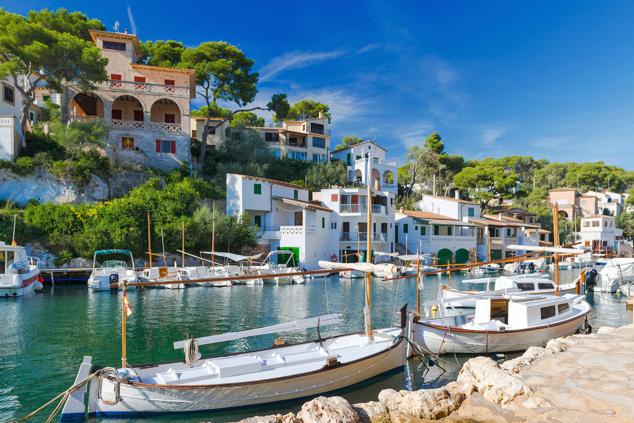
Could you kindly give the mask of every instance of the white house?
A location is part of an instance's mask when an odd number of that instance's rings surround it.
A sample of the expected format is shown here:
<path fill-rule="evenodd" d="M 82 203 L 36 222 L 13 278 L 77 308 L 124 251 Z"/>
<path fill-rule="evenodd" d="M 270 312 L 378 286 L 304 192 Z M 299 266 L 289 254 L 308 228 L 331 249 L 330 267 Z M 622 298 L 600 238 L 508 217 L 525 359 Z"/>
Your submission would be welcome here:
<path fill-rule="evenodd" d="M 597 198 L 597 211 L 601 214 L 606 214 L 606 212 L 613 216 L 619 216 L 624 209 L 626 197 L 623 194 L 609 191 L 588 191 L 583 195 L 589 196 L 593 196 Z"/>
<path fill-rule="evenodd" d="M 581 218 L 581 226 L 580 231 L 575 233 L 575 240 L 584 246 L 590 248 L 595 252 L 618 252 L 620 242 L 623 238 L 623 231 L 615 226 L 615 216 L 599 215 L 594 215 Z"/>
<path fill-rule="evenodd" d="M 8 78 L 0 81 L 0 160 L 14 161 L 17 157 L 20 146 L 24 139 L 24 131 L 20 124 L 20 120 L 22 104 L 22 97 L 11 79 Z"/>
<path fill-rule="evenodd" d="M 348 173 L 348 181 L 356 183 L 360 185 L 366 185 L 368 177 L 368 160 L 371 160 L 371 174 L 370 178 L 373 182 L 372 186 L 376 188 L 380 191 L 388 191 L 396 195 L 398 190 L 397 167 L 396 162 L 388 162 L 386 159 L 386 150 L 382 147 L 373 141 L 366 141 L 346 148 L 334 151 L 330 155 L 332 160 L 338 160 L 343 162 L 347 165 Z"/>
<path fill-rule="evenodd" d="M 479 204 L 471 201 L 464 200 L 459 198 L 459 193 L 456 191 L 455 197 L 436 196 L 427 194 L 423 194 L 422 199 L 416 203 L 415 207 L 417 210 L 434 213 L 438 215 L 445 216 L 465 222 L 468 222 L 470 218 L 480 217 L 481 209 Z"/>
<path fill-rule="evenodd" d="M 400 210 L 395 213 L 395 241 L 401 253 L 412 254 L 419 252 L 423 254 L 430 254 L 438 258 L 438 264 L 457 263 L 465 263 L 476 258 L 476 225 L 468 222 L 430 212 L 405 210 Z"/>
<path fill-rule="evenodd" d="M 276 180 L 227 173 L 227 195 L 226 214 L 233 216 L 244 216 L 249 223 L 260 228 L 260 243 L 268 246 L 270 250 L 284 249 L 293 251 L 301 266 L 311 269 L 317 268 L 318 260 L 329 260 L 333 255 L 337 256 L 338 230 L 338 215 L 323 204 L 309 201 L 309 192 L 301 187 Z"/>

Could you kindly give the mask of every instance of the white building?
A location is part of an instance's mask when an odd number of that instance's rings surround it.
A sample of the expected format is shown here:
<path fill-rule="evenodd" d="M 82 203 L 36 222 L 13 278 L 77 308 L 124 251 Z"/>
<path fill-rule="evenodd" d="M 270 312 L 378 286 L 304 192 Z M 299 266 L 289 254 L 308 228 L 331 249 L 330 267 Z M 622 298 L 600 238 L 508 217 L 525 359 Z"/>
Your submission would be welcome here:
<path fill-rule="evenodd" d="M 580 231 L 575 233 L 575 238 L 576 242 L 581 243 L 583 246 L 591 248 L 593 252 L 618 252 L 620 242 L 623 238 L 623 234 L 622 230 L 616 227 L 614 216 L 599 215 L 595 215 L 581 218 L 581 227 Z"/>
<path fill-rule="evenodd" d="M 396 162 L 388 162 L 386 159 L 386 150 L 373 141 L 366 141 L 346 148 L 334 151 L 330 155 L 332 160 L 338 160 L 343 162 L 347 165 L 348 173 L 348 180 L 363 185 L 367 184 L 368 174 L 368 157 L 371 157 L 371 179 L 373 182 L 372 186 L 381 191 L 388 191 L 396 195 L 398 190 L 397 167 Z"/>
<path fill-rule="evenodd" d="M 226 120 L 214 118 L 210 125 L 214 127 L 207 135 L 207 144 L 218 148 L 223 142 L 230 141 L 232 136 L 248 130 L 259 136 L 265 141 L 273 156 L 277 158 L 284 158 L 312 162 L 325 162 L 329 161 L 330 145 L 330 119 L 323 117 L 294 121 L 284 121 L 281 127 L 253 127 L 245 128 L 229 126 Z M 201 140 L 203 132 L 206 117 L 193 117 L 191 121 L 191 137 Z"/>
<path fill-rule="evenodd" d="M 589 196 L 593 196 L 597 198 L 597 210 L 599 214 L 604 214 L 608 213 L 612 216 L 619 216 L 622 212 L 624 210 L 626 197 L 623 194 L 609 191 L 588 191 L 583 195 Z"/>
<path fill-rule="evenodd" d="M 249 223 L 260 228 L 260 243 L 268 246 L 270 250 L 283 249 L 293 251 L 301 266 L 311 269 L 317 268 L 318 260 L 327 260 L 338 254 L 338 215 L 323 204 L 309 201 L 309 192 L 301 187 L 283 182 L 274 180 L 234 174 L 227 174 L 227 195 L 226 214 L 233 216 L 244 216 Z"/>
<path fill-rule="evenodd" d="M 416 203 L 415 209 L 422 211 L 434 213 L 438 215 L 445 216 L 465 222 L 468 222 L 470 218 L 480 217 L 481 209 L 479 204 L 477 203 L 465 200 L 459 198 L 459 194 L 456 190 L 456 196 L 454 197 L 435 196 L 433 195 L 423 194 L 422 199 Z"/>
<path fill-rule="evenodd" d="M 395 240 L 398 250 L 405 254 L 414 254 L 418 252 L 422 254 L 430 254 L 438 258 L 438 264 L 457 263 L 465 263 L 476 258 L 476 224 L 465 222 L 456 218 L 440 215 L 432 212 L 401 210 L 396 212 L 395 219 Z"/>
<path fill-rule="evenodd" d="M 24 140 L 24 131 L 20 124 L 20 120 L 22 104 L 22 96 L 16 88 L 11 80 L 8 78 L 0 81 L 0 160 L 14 161 L 17 157 L 20 146 Z"/>

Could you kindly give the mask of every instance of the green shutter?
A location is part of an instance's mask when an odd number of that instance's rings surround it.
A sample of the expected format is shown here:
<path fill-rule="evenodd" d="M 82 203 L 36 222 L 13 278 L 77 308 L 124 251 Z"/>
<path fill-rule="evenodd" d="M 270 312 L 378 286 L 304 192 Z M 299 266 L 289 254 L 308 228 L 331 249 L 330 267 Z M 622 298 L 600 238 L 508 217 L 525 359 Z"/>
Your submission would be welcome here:
<path fill-rule="evenodd" d="M 254 184 L 254 194 L 259 195 L 261 194 L 261 184 Z"/>
<path fill-rule="evenodd" d="M 425 236 L 426 234 L 426 226 L 422 225 L 421 226 L 420 232 L 421 236 Z"/>
<path fill-rule="evenodd" d="M 326 218 L 322 217 L 322 228 L 325 228 L 325 219 Z"/>
<path fill-rule="evenodd" d="M 404 233 L 408 233 L 408 224 L 404 224 L 403 227 L 403 231 Z"/>
<path fill-rule="evenodd" d="M 451 226 L 447 226 L 448 230 L 448 235 L 451 236 L 452 234 L 453 227 Z"/>
<path fill-rule="evenodd" d="M 294 191 L 293 195 L 295 200 L 299 199 L 298 198 L 298 190 L 294 190 Z"/>
<path fill-rule="evenodd" d="M 434 225 L 434 235 L 437 236 L 439 235 L 439 225 Z"/>

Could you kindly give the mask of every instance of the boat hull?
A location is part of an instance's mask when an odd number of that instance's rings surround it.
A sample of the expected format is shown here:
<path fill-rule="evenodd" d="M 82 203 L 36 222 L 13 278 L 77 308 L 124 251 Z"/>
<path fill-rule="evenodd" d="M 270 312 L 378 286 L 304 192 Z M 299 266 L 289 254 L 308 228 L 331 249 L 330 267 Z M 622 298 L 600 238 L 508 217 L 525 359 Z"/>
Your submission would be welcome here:
<path fill-rule="evenodd" d="M 583 326 L 587 313 L 587 311 L 571 319 L 557 324 L 521 330 L 497 331 L 489 331 L 471 330 L 452 327 L 448 329 L 447 327 L 423 322 L 415 322 L 413 326 L 416 342 L 425 350 L 434 354 L 457 353 L 477 354 L 522 351 L 532 346 L 544 346 L 551 339 L 575 334 Z"/>
<path fill-rule="evenodd" d="M 35 290 L 42 289 L 42 285 L 38 278 L 39 278 L 39 271 L 37 271 L 23 279 L 20 280 L 20 285 L 12 286 L 0 286 L 0 298 L 10 298 L 19 297 L 31 294 Z"/>
<path fill-rule="evenodd" d="M 115 417 L 148 414 L 181 413 L 223 410 L 260 405 L 311 397 L 349 387 L 385 373 L 399 369 L 404 365 L 405 343 L 402 338 L 397 338 L 391 347 L 373 355 L 353 362 L 324 367 L 318 370 L 288 377 L 244 383 L 221 385 L 151 385 L 136 383 L 121 383 L 120 388 L 120 401 L 112 406 L 105 403 L 114 400 L 115 381 L 107 378 L 103 379 L 101 390 L 101 399 L 97 398 L 98 381 L 91 383 L 89 395 L 95 402 L 95 407 L 89 407 L 89 414 Z"/>

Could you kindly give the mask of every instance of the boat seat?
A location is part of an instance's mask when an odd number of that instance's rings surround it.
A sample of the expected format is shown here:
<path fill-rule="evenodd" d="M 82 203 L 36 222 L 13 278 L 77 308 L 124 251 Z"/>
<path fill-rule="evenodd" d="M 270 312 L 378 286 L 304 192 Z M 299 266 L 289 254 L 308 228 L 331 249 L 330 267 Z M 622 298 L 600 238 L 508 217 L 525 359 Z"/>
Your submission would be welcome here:
<path fill-rule="evenodd" d="M 318 350 L 310 351 L 278 357 L 282 360 L 283 365 L 289 366 L 293 366 L 318 361 L 325 361 L 327 354 L 322 348 Z"/>
<path fill-rule="evenodd" d="M 261 372 L 264 362 L 259 356 L 253 355 L 249 355 L 247 356 L 237 356 L 219 360 L 209 360 L 206 365 L 222 378 L 230 377 L 250 373 Z"/>
<path fill-rule="evenodd" d="M 156 374 L 155 379 L 156 383 L 161 384 L 174 385 L 191 383 L 200 380 L 208 379 L 214 375 L 213 371 L 206 366 L 203 365 L 176 371 L 176 370 L 170 367 L 167 371 Z"/>

